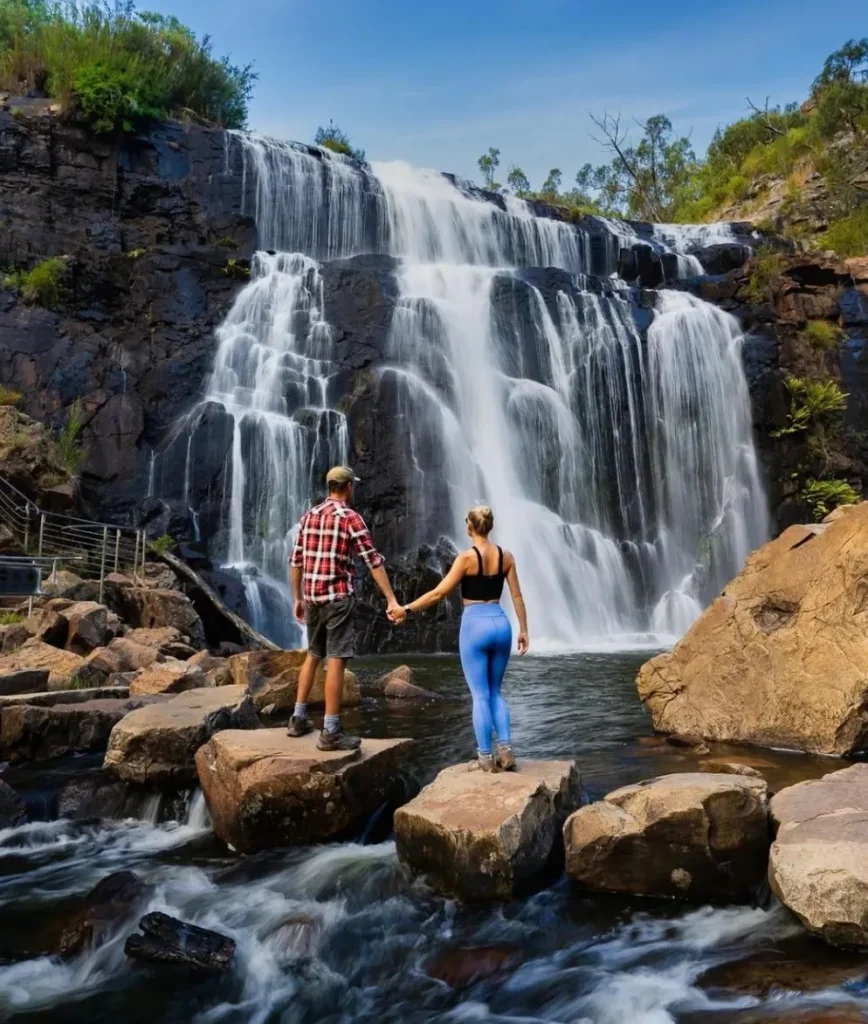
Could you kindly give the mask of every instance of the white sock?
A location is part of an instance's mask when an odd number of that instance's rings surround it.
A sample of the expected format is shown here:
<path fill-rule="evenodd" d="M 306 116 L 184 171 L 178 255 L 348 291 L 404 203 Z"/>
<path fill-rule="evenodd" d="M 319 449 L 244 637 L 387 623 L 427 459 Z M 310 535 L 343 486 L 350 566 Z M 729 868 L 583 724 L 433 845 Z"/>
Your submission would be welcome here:
<path fill-rule="evenodd" d="M 296 702 L 293 714 L 293 717 L 300 719 L 306 718 L 307 708 L 307 703 L 300 703 Z"/>
<path fill-rule="evenodd" d="M 324 721 L 323 730 L 326 732 L 337 732 L 340 728 L 340 715 L 332 715 L 326 714 L 324 717 Z"/>

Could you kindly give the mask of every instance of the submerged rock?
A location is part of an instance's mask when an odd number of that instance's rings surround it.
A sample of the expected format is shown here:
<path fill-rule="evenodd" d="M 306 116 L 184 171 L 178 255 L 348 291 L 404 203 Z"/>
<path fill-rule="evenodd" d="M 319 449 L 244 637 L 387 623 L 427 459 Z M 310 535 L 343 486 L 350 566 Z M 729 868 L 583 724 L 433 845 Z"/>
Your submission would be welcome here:
<path fill-rule="evenodd" d="M 454 989 L 461 990 L 504 971 L 512 969 L 521 963 L 524 957 L 521 947 L 506 945 L 469 947 L 445 950 L 430 958 L 424 965 L 425 972 L 431 977 L 444 982 Z"/>
<path fill-rule="evenodd" d="M 400 665 L 379 679 L 378 685 L 386 698 L 428 701 L 439 701 L 443 699 L 441 695 L 425 689 L 415 684 L 413 669 L 406 665 Z"/>
<path fill-rule="evenodd" d="M 10 828 L 21 824 L 27 819 L 27 810 L 23 799 L 6 783 L 0 780 L 0 829 Z"/>
<path fill-rule="evenodd" d="M 230 966 L 237 945 L 234 940 L 219 933 L 177 920 L 163 913 L 155 912 L 146 914 L 139 922 L 139 928 L 143 934 L 132 934 L 127 938 L 124 949 L 127 956 L 137 960 L 175 965 L 212 972 L 221 972 Z"/>
<path fill-rule="evenodd" d="M 769 864 L 769 883 L 781 902 L 797 915 L 805 927 L 834 945 L 868 948 L 868 764 L 858 764 L 812 781 L 804 782 L 780 791 L 771 801 L 772 819 L 779 829 L 772 845 Z"/>
<path fill-rule="evenodd" d="M 614 791 L 601 800 L 577 811 L 565 824 L 566 868 L 569 876 L 589 889 L 717 903 L 752 899 L 765 879 L 769 844 L 767 798 L 767 786 L 763 780 L 726 775 L 689 773 L 664 776 Z"/>
<path fill-rule="evenodd" d="M 452 766 L 444 770 L 412 801 L 396 811 L 394 823 L 398 856 L 413 873 L 422 875 L 439 892 L 472 900 L 510 899 L 519 885 L 544 870 L 560 841 L 561 829 L 567 816 L 580 804 L 580 778 L 572 761 L 521 761 L 516 772 L 489 773 L 479 771 L 475 763 Z"/>
<path fill-rule="evenodd" d="M 364 739 L 360 751 L 319 752 L 315 732 L 299 739 L 287 736 L 285 729 L 261 729 L 253 732 L 223 731 L 214 736 L 196 755 L 197 774 L 212 818 L 214 832 L 237 851 L 245 853 L 276 846 L 326 841 L 352 833 L 395 791 L 401 760 L 413 741 L 406 739 Z"/>
<path fill-rule="evenodd" d="M 195 754 L 198 749 L 215 733 L 225 729 L 256 729 L 259 724 L 253 705 L 242 687 L 226 686 L 188 691 L 166 701 L 160 698 L 150 698 L 160 701 L 126 715 L 112 730 L 103 767 L 108 772 L 124 781 L 165 786 L 184 786 L 194 783 L 196 778 Z"/>
<path fill-rule="evenodd" d="M 258 711 L 267 707 L 274 711 L 292 710 L 295 702 L 299 671 L 306 657 L 306 650 L 280 650 L 246 652 L 232 656 L 228 660 L 235 684 L 246 686 Z M 346 671 L 341 705 L 345 707 L 360 703 L 361 699 L 357 677 L 350 671 Z M 310 705 L 324 704 L 325 664 L 320 664 L 308 701 Z"/>
<path fill-rule="evenodd" d="M 84 907 L 73 915 L 62 931 L 59 939 L 57 953 L 66 958 L 102 944 L 149 894 L 150 888 L 131 871 L 120 871 L 108 876 L 100 881 L 86 897 Z"/>
<path fill-rule="evenodd" d="M 0 757 L 11 760 L 44 760 L 69 754 L 106 750 L 113 728 L 131 712 L 158 698 L 132 698 L 100 699 L 48 705 L 20 704 L 3 707 L 0 713 Z"/>
<path fill-rule="evenodd" d="M 745 742 L 831 754 L 847 754 L 864 746 L 868 737 L 868 610 L 864 581 L 868 573 L 868 502 L 838 511 L 824 524 L 792 527 L 749 557 L 743 571 L 732 581 L 670 653 L 658 655 L 640 669 L 638 691 L 651 712 L 655 728 L 663 732 L 698 735 L 706 739 Z"/>

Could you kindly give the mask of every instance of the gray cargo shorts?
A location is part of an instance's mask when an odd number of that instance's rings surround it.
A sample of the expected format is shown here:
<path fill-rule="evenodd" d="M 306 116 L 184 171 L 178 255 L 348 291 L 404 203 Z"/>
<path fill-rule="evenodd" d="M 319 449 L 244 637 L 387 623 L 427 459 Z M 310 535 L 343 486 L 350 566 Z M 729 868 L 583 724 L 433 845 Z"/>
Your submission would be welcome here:
<path fill-rule="evenodd" d="M 330 658 L 352 659 L 355 655 L 354 617 L 356 601 L 355 595 L 339 600 L 321 604 L 305 603 L 305 619 L 307 628 L 309 653 L 317 659 Z"/>

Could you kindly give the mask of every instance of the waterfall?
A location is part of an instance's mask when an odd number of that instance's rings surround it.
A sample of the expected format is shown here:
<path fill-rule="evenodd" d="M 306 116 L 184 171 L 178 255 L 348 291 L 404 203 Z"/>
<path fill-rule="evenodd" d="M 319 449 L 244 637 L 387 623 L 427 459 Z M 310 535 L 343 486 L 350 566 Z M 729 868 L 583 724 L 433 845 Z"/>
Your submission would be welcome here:
<path fill-rule="evenodd" d="M 767 536 L 765 501 L 752 440 L 749 402 L 740 360 L 741 335 L 736 320 L 684 292 L 658 291 L 645 341 L 637 325 L 634 292 L 615 276 L 620 248 L 638 241 L 677 256 L 678 276 L 691 276 L 702 269 L 688 248 L 726 235 L 723 226 L 702 233 L 664 224 L 641 239 L 629 225 L 597 218 L 582 226 L 540 215 L 522 199 L 493 197 L 449 176 L 399 163 L 365 165 L 310 147 L 240 134 L 245 182 L 263 249 L 254 260 L 251 277 L 217 333 L 218 349 L 205 400 L 220 404 L 233 420 L 225 510 L 225 561 L 242 569 L 253 623 L 285 645 L 297 641 L 286 584 L 286 559 L 298 518 L 318 491 L 324 469 L 349 457 L 350 439 L 341 406 L 341 368 L 323 300 L 321 263 L 364 253 L 395 257 L 397 298 L 377 379 L 390 392 L 407 428 L 410 459 L 404 470 L 412 527 L 409 544 L 435 544 L 442 535 L 461 545 L 466 508 L 483 499 L 495 509 L 497 540 L 516 554 L 537 649 L 672 641 Z"/>

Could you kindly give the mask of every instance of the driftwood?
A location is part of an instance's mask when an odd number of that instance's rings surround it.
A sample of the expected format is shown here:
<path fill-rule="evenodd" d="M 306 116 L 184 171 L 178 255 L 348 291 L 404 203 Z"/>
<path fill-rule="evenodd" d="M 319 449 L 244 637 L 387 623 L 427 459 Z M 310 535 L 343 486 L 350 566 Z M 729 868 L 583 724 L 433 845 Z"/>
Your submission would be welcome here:
<path fill-rule="evenodd" d="M 186 583 L 189 589 L 188 594 L 203 622 L 216 616 L 225 621 L 228 631 L 236 634 L 241 645 L 253 650 L 281 650 L 278 646 L 261 634 L 227 607 L 216 593 L 202 577 L 184 561 L 167 552 L 159 557 L 180 579 Z"/>
<path fill-rule="evenodd" d="M 153 912 L 143 916 L 138 925 L 143 934 L 133 934 L 128 937 L 124 948 L 127 955 L 132 958 L 149 962 L 171 964 L 214 972 L 224 971 L 230 964 L 236 949 L 236 941 L 219 933 L 180 921 L 160 912 Z"/>

